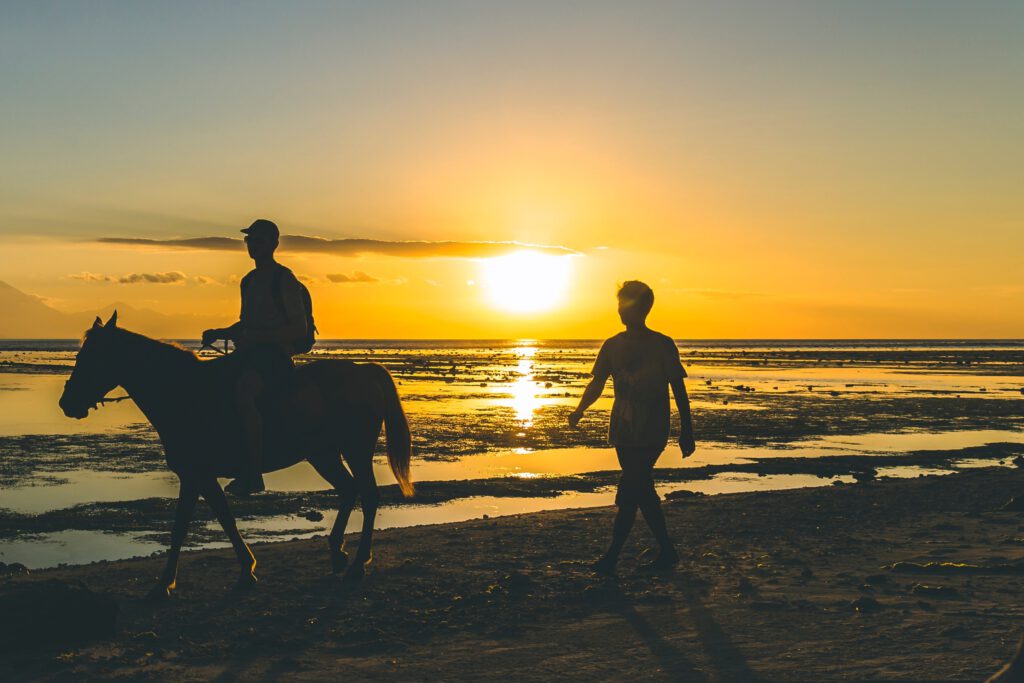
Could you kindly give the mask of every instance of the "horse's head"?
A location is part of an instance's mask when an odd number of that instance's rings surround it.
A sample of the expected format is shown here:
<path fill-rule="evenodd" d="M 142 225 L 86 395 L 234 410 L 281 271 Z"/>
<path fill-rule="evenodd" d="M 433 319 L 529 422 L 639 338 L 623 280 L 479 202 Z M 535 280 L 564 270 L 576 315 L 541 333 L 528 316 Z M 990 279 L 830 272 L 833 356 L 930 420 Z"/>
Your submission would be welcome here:
<path fill-rule="evenodd" d="M 66 416 L 81 419 L 86 417 L 90 409 L 96 407 L 106 394 L 119 384 L 115 377 L 116 361 L 114 339 L 116 332 L 117 314 L 116 310 L 105 325 L 98 316 L 92 327 L 85 333 L 82 345 L 76 357 L 76 363 L 70 377 L 66 382 L 59 404 Z"/>

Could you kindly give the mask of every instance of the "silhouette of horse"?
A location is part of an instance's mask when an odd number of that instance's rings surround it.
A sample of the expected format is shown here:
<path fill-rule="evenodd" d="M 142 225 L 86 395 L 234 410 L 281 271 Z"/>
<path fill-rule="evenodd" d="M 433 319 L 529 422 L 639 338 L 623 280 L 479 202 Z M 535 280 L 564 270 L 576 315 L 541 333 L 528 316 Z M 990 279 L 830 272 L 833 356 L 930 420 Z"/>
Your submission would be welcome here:
<path fill-rule="evenodd" d="M 168 597 L 175 588 L 179 553 L 200 494 L 208 502 L 231 542 L 242 570 L 237 588 L 251 587 L 256 582 L 254 557 L 240 535 L 217 477 L 238 477 L 243 463 L 243 444 L 240 424 L 231 398 L 237 369 L 231 356 L 202 361 L 194 352 L 116 327 L 116 310 L 105 325 L 98 317 L 86 334 L 59 403 L 66 416 L 82 420 L 116 385 L 124 388 L 154 427 L 165 450 L 168 467 L 179 476 L 180 488 L 166 567 L 149 597 Z M 332 569 L 336 574 L 345 570 L 349 560 L 344 548 L 344 532 L 358 495 L 361 499 L 364 518 L 358 549 L 344 579 L 361 579 L 372 558 L 371 543 L 379 497 L 372 467 L 373 451 L 384 424 L 389 464 L 405 496 L 413 495 L 410 473 L 411 440 L 408 423 L 393 380 L 386 368 L 374 363 L 361 364 L 340 360 L 319 360 L 299 366 L 281 386 L 264 391 L 263 414 L 266 429 L 263 471 L 277 471 L 305 459 L 337 490 L 340 508 L 328 540 Z"/>

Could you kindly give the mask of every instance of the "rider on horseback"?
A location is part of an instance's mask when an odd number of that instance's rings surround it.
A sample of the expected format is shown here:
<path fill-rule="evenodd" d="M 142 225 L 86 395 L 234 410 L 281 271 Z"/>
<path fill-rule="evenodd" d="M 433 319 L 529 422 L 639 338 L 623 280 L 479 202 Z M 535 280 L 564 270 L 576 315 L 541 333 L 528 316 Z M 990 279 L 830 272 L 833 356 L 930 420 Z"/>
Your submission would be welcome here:
<path fill-rule="evenodd" d="M 292 356 L 308 348 L 305 344 L 310 332 L 308 319 L 311 313 L 307 308 L 308 294 L 291 270 L 275 261 L 274 252 L 278 245 L 280 235 L 277 225 L 268 220 L 260 219 L 242 231 L 249 255 L 257 266 L 241 280 L 241 309 L 239 321 L 227 328 L 205 330 L 201 341 L 206 347 L 221 339 L 235 342 L 234 357 L 239 361 L 241 370 L 235 386 L 235 399 L 243 430 L 245 448 L 242 474 L 225 488 L 226 492 L 243 496 L 266 490 L 262 475 L 263 451 L 263 420 L 256 401 L 264 389 L 286 376 L 294 368 Z"/>

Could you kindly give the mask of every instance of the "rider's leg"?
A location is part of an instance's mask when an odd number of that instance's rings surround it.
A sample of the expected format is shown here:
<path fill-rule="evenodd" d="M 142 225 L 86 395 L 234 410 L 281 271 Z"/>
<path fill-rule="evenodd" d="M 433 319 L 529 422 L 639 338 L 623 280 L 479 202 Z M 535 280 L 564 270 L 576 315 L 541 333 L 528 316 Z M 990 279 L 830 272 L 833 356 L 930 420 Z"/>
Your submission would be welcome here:
<path fill-rule="evenodd" d="M 236 403 L 244 437 L 244 471 L 240 477 L 229 484 L 226 490 L 231 494 L 241 495 L 266 490 L 262 476 L 263 448 L 263 420 L 257 405 L 257 399 L 264 387 L 263 379 L 255 372 L 250 370 L 243 373 L 236 384 Z"/>
<path fill-rule="evenodd" d="M 251 551 L 238 532 L 235 520 L 231 512 L 223 491 L 216 479 L 210 478 L 199 482 L 199 490 L 213 511 L 230 541 L 235 552 L 240 569 L 240 575 L 236 588 L 246 589 L 256 583 L 257 579 L 255 575 L 256 561 Z"/>

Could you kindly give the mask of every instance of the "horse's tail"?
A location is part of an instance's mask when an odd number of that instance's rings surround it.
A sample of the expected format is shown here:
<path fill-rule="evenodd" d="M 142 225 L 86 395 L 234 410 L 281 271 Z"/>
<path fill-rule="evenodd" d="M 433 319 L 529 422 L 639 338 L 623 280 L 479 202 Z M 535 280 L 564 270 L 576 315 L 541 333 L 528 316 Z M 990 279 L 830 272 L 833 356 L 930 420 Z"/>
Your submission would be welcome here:
<path fill-rule="evenodd" d="M 386 434 L 386 446 L 389 464 L 404 496 L 410 497 L 415 493 L 410 474 L 411 448 L 411 435 L 408 421 L 400 400 L 393 378 L 388 370 L 380 365 L 376 365 L 380 375 L 382 387 L 385 397 L 385 410 L 384 419 Z"/>

